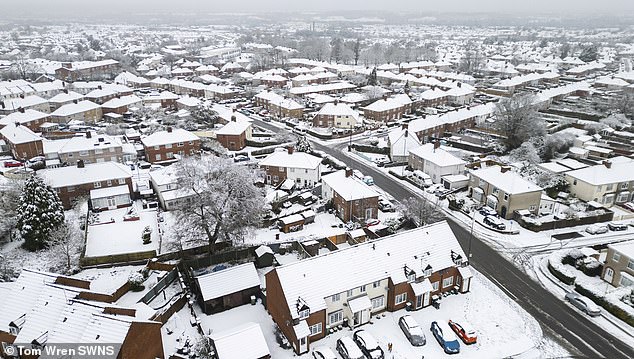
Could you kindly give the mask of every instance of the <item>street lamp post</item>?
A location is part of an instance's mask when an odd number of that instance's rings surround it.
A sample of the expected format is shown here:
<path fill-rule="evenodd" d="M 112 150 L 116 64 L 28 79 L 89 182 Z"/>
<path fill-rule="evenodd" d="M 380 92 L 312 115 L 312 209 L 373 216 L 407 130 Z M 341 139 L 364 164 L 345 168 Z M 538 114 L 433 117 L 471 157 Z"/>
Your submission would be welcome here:
<path fill-rule="evenodd" d="M 472 256 L 471 248 L 472 248 L 473 231 L 475 222 L 475 217 L 476 213 L 474 211 L 473 216 L 470 231 L 469 241 L 468 246 L 468 259 L 469 263 Z"/>
<path fill-rule="evenodd" d="M 0 255 L 0 259 L 2 259 L 3 263 L 3 275 L 2 277 L 4 281 L 7 275 L 7 260 L 5 256 L 1 254 Z"/>

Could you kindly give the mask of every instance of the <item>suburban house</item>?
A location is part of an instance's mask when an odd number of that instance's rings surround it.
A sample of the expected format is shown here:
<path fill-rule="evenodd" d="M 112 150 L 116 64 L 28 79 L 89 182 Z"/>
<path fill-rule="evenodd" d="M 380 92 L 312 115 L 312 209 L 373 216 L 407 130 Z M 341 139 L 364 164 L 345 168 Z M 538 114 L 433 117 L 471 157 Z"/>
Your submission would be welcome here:
<path fill-rule="evenodd" d="M 192 155 L 199 152 L 201 143 L 199 137 L 183 129 L 174 129 L 169 127 L 164 131 L 159 131 L 141 139 L 144 148 L 147 161 L 153 163 L 171 161 L 176 160 L 176 154 L 182 157 Z"/>
<path fill-rule="evenodd" d="M 123 186 L 127 187 L 129 195 L 133 193 L 132 176 L 130 168 L 128 166 L 115 162 L 105 162 L 90 164 L 86 164 L 80 159 L 75 166 L 71 166 L 46 169 L 37 172 L 43 179 L 46 183 L 56 190 L 65 209 L 69 209 L 73 206 L 73 201 L 81 197 L 89 197 L 92 190 L 104 188 L 109 188 Z M 111 207 L 118 207 L 126 204 L 125 198 L 117 197 L 123 202 L 113 203 Z"/>
<path fill-rule="evenodd" d="M 401 127 L 391 130 L 388 134 L 388 145 L 390 149 L 390 157 L 393 162 L 408 162 L 410 151 L 420 147 L 421 143 L 415 133 L 409 130 L 407 124 L 403 124 Z"/>
<path fill-rule="evenodd" d="M 260 325 L 253 322 L 248 322 L 229 329 L 210 334 L 210 340 L 218 359 L 267 359 L 271 358 L 270 352 Z"/>
<path fill-rule="evenodd" d="M 47 100 L 36 95 L 31 95 L 29 96 L 21 97 L 12 99 L 8 99 L 0 101 L 0 115 L 6 115 L 17 111 L 29 109 L 38 111 L 47 112 L 51 109 Z"/>
<path fill-rule="evenodd" d="M 200 295 L 198 297 L 203 312 L 208 315 L 226 310 L 242 305 L 250 303 L 253 296 L 259 296 L 261 292 L 259 276 L 254 264 L 250 262 L 243 264 L 195 277 L 196 285 Z"/>
<path fill-rule="evenodd" d="M 326 103 L 314 117 L 312 122 L 314 127 L 334 127 L 338 128 L 351 129 L 360 124 L 359 114 L 355 111 L 347 104 L 341 102 L 336 102 L 334 103 Z"/>
<path fill-rule="evenodd" d="M 469 292 L 472 275 L 466 256 L 447 222 L 445 221 L 359 244 L 343 249 L 274 268 L 265 275 L 267 292 L 267 310 L 297 354 L 309 352 L 312 344 L 327 335 L 330 329 L 342 325 L 352 328 L 368 323 L 373 316 L 386 310 L 392 312 L 409 307 L 414 311 L 431 305 L 432 296 L 455 290 L 464 293 Z"/>
<path fill-rule="evenodd" d="M 101 106 L 88 100 L 70 103 L 62 106 L 51 113 L 51 121 L 59 123 L 67 123 L 73 120 L 82 121 L 86 123 L 96 123 L 102 119 L 103 115 Z"/>
<path fill-rule="evenodd" d="M 570 193 L 582 200 L 587 201 L 594 201 L 600 203 L 606 207 L 610 207 L 616 203 L 622 203 L 634 200 L 634 160 L 626 157 L 619 156 L 606 160 L 601 164 L 566 172 L 564 176 L 569 185 Z"/>
<path fill-rule="evenodd" d="M 10 124 L 19 124 L 28 128 L 33 131 L 38 131 L 40 126 L 46 122 L 47 122 L 50 114 L 30 109 L 16 111 L 4 117 L 0 118 L 0 128 L 4 127 Z"/>
<path fill-rule="evenodd" d="M 62 343 L 115 344 L 112 357 L 123 358 L 155 359 L 164 357 L 161 330 L 162 323 L 151 320 L 150 313 L 143 313 L 133 308 L 125 308 L 103 300 L 113 296 L 91 291 L 92 282 L 50 273 L 31 270 L 24 268 L 9 294 L 0 303 L 0 348 L 7 354 L 6 348 L 12 345 L 30 349 L 42 349 L 48 345 Z"/>
<path fill-rule="evenodd" d="M 66 89 L 52 97 L 48 100 L 50 107 L 50 111 L 54 111 L 64 105 L 81 101 L 85 99 L 83 94 L 74 91 L 70 91 Z"/>
<path fill-rule="evenodd" d="M 469 191 L 471 197 L 477 201 L 485 204 L 493 209 L 502 217 L 506 219 L 511 219 L 515 211 L 520 210 L 527 210 L 536 215 L 540 207 L 542 188 L 524 178 L 516 172 L 511 171 L 509 167 L 495 165 L 490 167 L 470 172 Z"/>
<path fill-rule="evenodd" d="M 386 122 L 400 119 L 405 114 L 411 112 L 412 106 L 412 102 L 407 94 L 399 94 L 392 97 L 385 96 L 369 105 L 363 109 L 365 118 L 380 122 Z"/>
<path fill-rule="evenodd" d="M 233 120 L 224 125 L 224 126 L 216 131 L 216 139 L 222 146 L 231 151 L 237 151 L 247 147 L 247 141 L 252 140 L 252 127 L 251 122 L 243 121 L 236 121 L 234 116 Z"/>
<path fill-rule="evenodd" d="M 296 152 L 293 147 L 288 147 L 286 151 L 276 151 L 269 155 L 259 163 L 260 168 L 265 171 L 265 183 L 276 186 L 284 182 L 288 179 L 292 180 L 297 188 L 312 187 L 318 184 L 321 178 L 321 172 L 320 165 L 322 159 L 304 152 Z"/>
<path fill-rule="evenodd" d="M 322 177 L 322 198 L 327 202 L 331 202 L 333 207 L 337 212 L 338 217 L 342 219 L 344 222 L 355 221 L 363 222 L 369 219 L 377 218 L 378 214 L 378 200 L 379 194 L 359 179 L 355 178 L 352 174 L 352 170 L 344 169 Z"/>
<path fill-rule="evenodd" d="M 286 99 L 282 96 L 275 93 L 276 92 L 263 91 L 254 97 L 256 105 L 265 108 L 270 114 L 279 118 L 285 117 L 302 118 L 304 111 L 304 106 L 291 99 Z"/>
<path fill-rule="evenodd" d="M 86 164 L 110 161 L 123 163 L 123 152 L 121 142 L 117 139 L 108 135 L 102 134 L 98 134 L 88 131 L 82 136 L 75 136 L 68 139 L 54 140 L 63 143 L 57 150 L 58 157 L 61 163 L 65 163 L 73 165 L 80 159 Z"/>
<path fill-rule="evenodd" d="M 601 278 L 616 287 L 630 287 L 634 286 L 634 240 L 628 240 L 630 241 L 612 244 L 608 244 L 608 251 Z"/>
<path fill-rule="evenodd" d="M 408 166 L 415 170 L 420 170 L 429 175 L 434 183 L 440 183 L 443 176 L 464 174 L 466 162 L 443 149 L 440 148 L 440 141 L 433 143 L 428 143 L 412 150 L 410 150 L 408 162 Z"/>
<path fill-rule="evenodd" d="M 128 95 L 114 98 L 106 102 L 101 105 L 102 109 L 104 115 L 110 113 L 114 113 L 122 115 L 134 108 L 138 108 L 142 106 L 142 99 L 135 95 Z"/>
<path fill-rule="evenodd" d="M 98 61 L 85 61 L 69 63 L 62 63 L 61 67 L 55 70 L 55 75 L 58 79 L 71 82 L 82 80 L 113 79 L 120 71 L 120 65 L 118 61 L 110 59 Z"/>
<path fill-rule="evenodd" d="M 18 160 L 26 160 L 44 154 L 43 149 L 42 138 L 27 127 L 16 124 L 9 124 L 0 129 L 0 136 L 6 143 L 13 157 Z"/>
<path fill-rule="evenodd" d="M 173 166 L 168 166 L 161 169 L 149 172 L 150 184 L 157 196 L 161 207 L 165 210 L 172 210 L 176 208 L 180 205 L 186 204 L 193 192 L 179 188 L 176 172 L 176 168 Z"/>

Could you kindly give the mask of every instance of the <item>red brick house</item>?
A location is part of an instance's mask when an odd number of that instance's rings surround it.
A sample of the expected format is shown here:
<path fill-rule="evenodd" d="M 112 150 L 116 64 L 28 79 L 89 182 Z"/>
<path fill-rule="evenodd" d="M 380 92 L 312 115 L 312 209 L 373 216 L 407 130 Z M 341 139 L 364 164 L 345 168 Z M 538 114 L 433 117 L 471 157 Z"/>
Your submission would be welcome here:
<path fill-rule="evenodd" d="M 36 156 L 44 155 L 43 149 L 42 138 L 27 127 L 17 124 L 10 124 L 0 129 L 0 137 L 4 139 L 13 157 L 18 160 L 27 160 Z"/>
<path fill-rule="evenodd" d="M 365 117 L 374 121 L 381 122 L 387 122 L 399 119 L 405 114 L 411 112 L 412 106 L 412 102 L 408 95 L 404 94 L 400 94 L 390 98 L 386 96 L 382 99 L 378 100 L 364 108 L 363 109 Z"/>
<path fill-rule="evenodd" d="M 472 274 L 467 262 L 467 258 L 447 222 L 440 222 L 376 240 L 355 245 L 348 248 L 277 267 L 265 275 L 267 294 L 267 310 L 298 355 L 308 352 L 314 343 L 328 334 L 330 329 L 341 325 L 354 328 L 364 325 L 375 315 L 384 311 L 399 311 L 409 305 L 413 311 L 432 305 L 432 296 L 455 290 L 464 293 L 470 291 Z"/>
<path fill-rule="evenodd" d="M 110 59 L 99 61 L 86 61 L 70 63 L 62 63 L 61 67 L 55 70 L 55 77 L 61 80 L 72 82 L 80 80 L 87 80 L 110 79 L 114 78 L 119 73 L 120 65 L 118 61 Z"/>
<path fill-rule="evenodd" d="M 374 219 L 378 217 L 378 200 L 379 194 L 359 179 L 354 177 L 351 169 L 345 169 L 322 177 L 322 198 L 328 202 L 332 203 L 333 207 L 337 212 L 337 216 L 345 222 L 352 221 L 364 222 L 369 219 Z"/>
<path fill-rule="evenodd" d="M 34 110 L 30 109 L 21 109 L 18 111 L 10 114 L 0 119 L 0 129 L 10 124 L 16 124 L 16 123 L 29 128 L 30 130 L 35 131 L 39 130 L 40 125 L 48 121 L 49 117 L 49 114 Z"/>
<path fill-rule="evenodd" d="M 37 172 L 49 186 L 56 190 L 65 209 L 71 208 L 75 200 L 80 197 L 84 197 L 88 198 L 92 190 L 106 188 L 121 186 L 127 186 L 131 197 L 133 193 L 132 176 L 130 168 L 128 166 L 115 162 L 103 162 L 91 164 L 85 164 L 80 159 L 75 166 L 60 167 L 42 170 Z"/>
<path fill-rule="evenodd" d="M 250 122 L 242 121 L 236 121 L 234 116 L 233 120 L 226 124 L 216 132 L 216 139 L 222 146 L 231 151 L 237 151 L 247 147 L 247 141 L 252 139 L 252 127 Z"/>
<path fill-rule="evenodd" d="M 189 156 L 200 152 L 201 143 L 199 137 L 190 132 L 183 129 L 174 129 L 169 127 L 164 131 L 159 131 L 151 135 L 141 139 L 144 148 L 147 161 L 151 163 L 164 162 L 168 162 L 176 160 L 176 155 L 183 156 Z"/>

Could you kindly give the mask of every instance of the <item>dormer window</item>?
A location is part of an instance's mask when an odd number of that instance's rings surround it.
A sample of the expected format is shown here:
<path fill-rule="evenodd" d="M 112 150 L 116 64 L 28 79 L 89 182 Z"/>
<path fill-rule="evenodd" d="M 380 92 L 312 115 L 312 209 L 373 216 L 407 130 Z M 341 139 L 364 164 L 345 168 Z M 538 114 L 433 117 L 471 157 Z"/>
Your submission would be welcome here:
<path fill-rule="evenodd" d="M 424 277 L 429 277 L 431 276 L 433 271 L 432 272 L 432 267 L 428 265 L 425 269 L 424 272 Z"/>
<path fill-rule="evenodd" d="M 308 318 L 310 314 L 310 310 L 308 309 L 304 309 L 299 312 L 299 319 L 302 320 Z"/>
<path fill-rule="evenodd" d="M 452 250 L 451 253 L 451 258 L 454 263 L 459 266 L 462 265 L 462 260 L 463 260 L 461 255 L 457 253 Z"/>
<path fill-rule="evenodd" d="M 408 282 L 415 282 L 416 278 L 416 276 L 415 271 L 414 273 L 413 271 L 409 273 L 407 277 L 408 278 Z"/>

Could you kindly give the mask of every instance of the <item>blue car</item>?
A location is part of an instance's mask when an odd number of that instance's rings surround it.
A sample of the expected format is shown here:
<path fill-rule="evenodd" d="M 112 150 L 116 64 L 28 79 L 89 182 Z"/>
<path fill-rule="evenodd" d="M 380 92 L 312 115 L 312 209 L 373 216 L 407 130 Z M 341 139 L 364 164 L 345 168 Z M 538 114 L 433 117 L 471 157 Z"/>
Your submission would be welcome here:
<path fill-rule="evenodd" d="M 460 345 L 457 338 L 452 330 L 448 326 L 446 321 L 442 321 L 433 321 L 431 324 L 430 330 L 438 342 L 442 347 L 445 353 L 450 354 L 455 354 L 459 353 L 460 349 Z"/>

